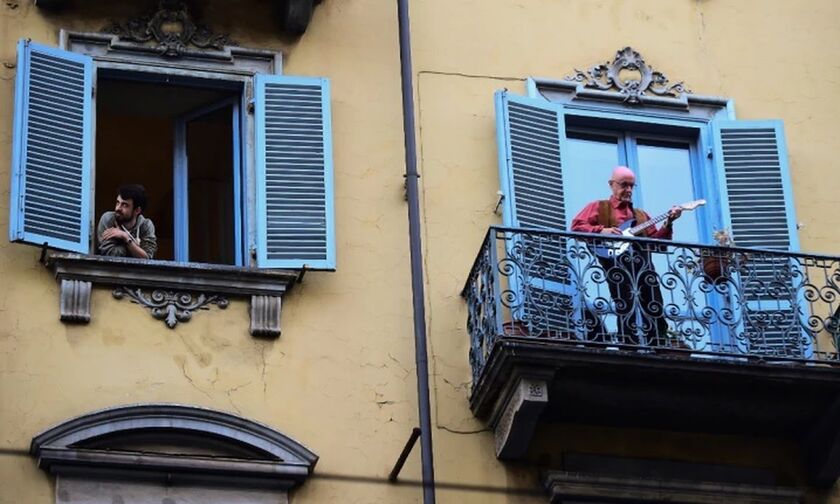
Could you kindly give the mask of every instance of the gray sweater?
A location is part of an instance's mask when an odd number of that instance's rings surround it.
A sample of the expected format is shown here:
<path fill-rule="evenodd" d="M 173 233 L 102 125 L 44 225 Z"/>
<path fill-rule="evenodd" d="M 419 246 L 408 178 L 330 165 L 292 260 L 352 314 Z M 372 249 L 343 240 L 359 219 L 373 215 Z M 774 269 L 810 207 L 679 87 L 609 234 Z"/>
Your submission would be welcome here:
<path fill-rule="evenodd" d="M 126 243 L 121 240 L 112 238 L 103 241 L 102 236 L 106 229 L 116 226 L 115 215 L 113 211 L 108 211 L 103 214 L 99 222 L 97 229 L 97 253 L 101 255 L 125 257 L 130 257 Z M 126 229 L 134 238 L 138 240 L 140 246 L 147 254 L 149 259 L 153 258 L 157 248 L 157 242 L 154 225 L 152 221 L 138 214 L 134 226 Z"/>

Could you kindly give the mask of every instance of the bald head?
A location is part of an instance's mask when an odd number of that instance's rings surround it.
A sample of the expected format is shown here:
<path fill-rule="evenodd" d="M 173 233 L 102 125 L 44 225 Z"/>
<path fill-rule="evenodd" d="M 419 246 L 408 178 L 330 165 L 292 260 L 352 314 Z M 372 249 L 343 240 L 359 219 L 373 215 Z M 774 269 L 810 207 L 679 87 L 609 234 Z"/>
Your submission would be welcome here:
<path fill-rule="evenodd" d="M 631 203 L 633 190 L 635 186 L 635 175 L 632 170 L 625 166 L 617 166 L 613 171 L 610 178 L 609 183 L 613 196 L 620 201 Z"/>
<path fill-rule="evenodd" d="M 635 175 L 633 171 L 629 168 L 625 166 L 617 166 L 612 172 L 611 176 L 611 180 L 626 179 L 628 178 L 634 181 L 635 179 Z"/>

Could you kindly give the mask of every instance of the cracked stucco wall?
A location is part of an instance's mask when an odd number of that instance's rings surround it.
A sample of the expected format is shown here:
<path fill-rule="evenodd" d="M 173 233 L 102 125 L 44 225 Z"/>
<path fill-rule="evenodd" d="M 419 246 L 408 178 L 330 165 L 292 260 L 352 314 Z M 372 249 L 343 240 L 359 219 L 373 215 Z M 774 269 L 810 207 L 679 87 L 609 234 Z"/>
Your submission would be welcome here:
<path fill-rule="evenodd" d="M 403 198 L 403 146 L 396 17 L 393 2 L 382 0 L 323 0 L 305 36 L 295 43 L 277 37 L 266 1 L 202 1 L 204 21 L 220 31 L 229 31 L 243 46 L 285 49 L 287 74 L 327 76 L 332 80 L 338 247 L 338 273 L 311 273 L 284 301 L 281 339 L 272 342 L 249 337 L 247 303 L 236 301 L 225 311 L 211 309 L 171 332 L 134 304 L 113 301 L 107 288 L 94 291 L 92 323 L 86 327 L 59 324 L 56 281 L 37 262 L 38 250 L 0 240 L 0 339 L 0 503 L 53 503 L 50 481 L 23 452 L 34 434 L 62 420 L 99 408 L 142 401 L 171 401 L 207 406 L 241 414 L 276 427 L 320 454 L 319 473 L 385 478 L 417 418 L 405 202 Z M 832 176 L 838 129 L 833 125 L 840 109 L 840 67 L 833 56 L 840 39 L 837 2 L 825 0 L 411 0 L 423 220 L 436 472 L 439 481 L 503 488 L 535 488 L 537 472 L 533 465 L 503 465 L 494 458 L 492 433 L 470 415 L 465 304 L 459 294 L 486 228 L 500 219 L 493 213 L 498 185 L 492 92 L 505 87 L 523 94 L 526 76 L 563 77 L 573 70 L 611 59 L 616 50 L 629 44 L 672 80 L 683 80 L 697 93 L 733 97 L 739 118 L 783 118 L 786 124 L 803 250 L 838 253 L 840 231 L 823 216 L 831 215 L 840 187 Z M 130 2 L 76 2 L 77 7 L 60 15 L 43 15 L 27 0 L 0 2 L 0 181 L 9 179 L 15 43 L 21 36 L 54 45 L 58 29 L 97 30 L 111 18 L 126 18 L 134 10 Z M 705 457 L 716 458 L 728 445 L 737 444 L 733 456 L 752 453 L 753 447 L 744 441 L 687 439 L 640 433 L 631 439 L 608 432 L 576 429 L 561 437 L 550 431 L 538 431 L 538 443 L 548 451 L 565 449 L 600 435 L 602 448 L 668 455 L 679 442 L 705 446 Z M 325 478 L 308 482 L 291 502 L 418 503 L 418 489 Z M 439 503 L 539 503 L 546 499 L 496 492 L 467 492 L 443 489 L 438 492 Z M 7 234 L 8 184 L 0 182 L 0 233 Z M 420 478 L 416 447 L 401 477 Z M 753 453 L 753 457 L 780 457 L 785 447 L 770 453 Z"/>
<path fill-rule="evenodd" d="M 10 149 L 16 41 L 23 37 L 55 46 L 59 28 L 98 31 L 112 19 L 125 19 L 155 2 L 77 2 L 62 14 L 43 14 L 30 0 L 0 3 L 0 235 L 0 276 L 5 287 L 0 292 L 0 503 L 54 503 L 51 481 L 25 453 L 33 435 L 63 420 L 97 409 L 129 403 L 156 401 L 191 404 L 229 411 L 271 425 L 319 454 L 318 473 L 384 480 L 417 421 L 405 204 L 403 197 L 403 150 L 395 9 L 381 0 L 327 1 L 318 7 L 308 32 L 298 42 L 279 37 L 269 2 L 247 0 L 202 2 L 202 21 L 219 31 L 229 33 L 243 46 L 285 51 L 285 74 L 329 77 L 332 85 L 338 261 L 337 273 L 311 273 L 283 300 L 282 335 L 278 340 L 255 339 L 248 334 L 248 302 L 235 300 L 227 310 L 212 309 L 195 313 L 191 321 L 170 330 L 137 305 L 112 299 L 109 289 L 96 288 L 92 297 L 92 323 L 76 327 L 58 322 L 58 286 L 38 261 L 39 249 L 7 242 Z M 293 502 L 416 502 L 421 494 L 416 488 L 313 478 L 293 496 Z M 420 478 L 417 453 L 404 468 L 403 478 Z"/>
<path fill-rule="evenodd" d="M 833 175 L 840 132 L 835 123 L 840 110 L 840 68 L 833 54 L 840 43 L 840 4 L 832 1 L 736 0 L 496 0 L 490 8 L 485 0 L 430 0 L 413 2 L 412 22 L 423 210 L 423 231 L 436 433 L 436 462 L 436 474 L 457 474 L 471 483 L 525 488 L 535 484 L 540 466 L 561 463 L 556 454 L 571 451 L 755 464 L 791 470 L 792 446 L 780 444 L 769 448 L 751 440 L 620 432 L 572 427 L 539 429 L 527 462 L 506 467 L 493 458 L 493 435 L 469 412 L 470 377 L 465 303 L 459 295 L 488 226 L 502 221 L 494 212 L 499 187 L 493 92 L 505 88 L 524 96 L 527 76 L 561 79 L 574 71 L 613 59 L 615 52 L 628 45 L 641 52 L 647 63 L 666 74 L 672 82 L 683 81 L 697 94 L 733 97 L 738 119 L 782 118 L 785 122 L 798 218 L 805 226 L 800 230 L 801 250 L 840 254 L 840 229 L 831 222 L 840 189 L 840 180 Z M 459 502 L 510 502 L 507 497 L 461 496 Z"/>

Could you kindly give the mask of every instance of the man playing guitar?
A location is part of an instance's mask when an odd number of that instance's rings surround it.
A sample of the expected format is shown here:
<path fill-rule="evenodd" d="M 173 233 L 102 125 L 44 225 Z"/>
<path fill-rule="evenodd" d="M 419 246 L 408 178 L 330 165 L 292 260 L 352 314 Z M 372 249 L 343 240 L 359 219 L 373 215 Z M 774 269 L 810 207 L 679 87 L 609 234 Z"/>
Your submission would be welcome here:
<path fill-rule="evenodd" d="M 598 258 L 606 273 L 606 279 L 618 319 L 619 334 L 625 344 L 645 344 L 654 346 L 666 344 L 668 325 L 664 315 L 664 308 L 658 280 L 651 261 L 649 251 L 643 251 L 636 247 L 630 247 L 627 253 L 611 255 L 598 254 Z M 624 166 L 618 166 L 613 170 L 609 183 L 611 195 L 608 200 L 593 201 L 585 206 L 572 221 L 571 231 L 621 236 L 623 232 L 618 228 L 632 219 L 638 225 L 651 219 L 644 210 L 632 208 L 632 200 L 635 178 L 633 171 Z M 675 206 L 669 210 L 663 227 L 649 226 L 641 233 L 651 238 L 668 239 L 672 238 L 672 222 L 680 217 L 683 207 Z M 639 341 L 639 332 L 647 336 L 644 342 Z M 637 321 L 637 314 L 642 316 Z M 621 245 L 621 241 L 614 244 Z"/>

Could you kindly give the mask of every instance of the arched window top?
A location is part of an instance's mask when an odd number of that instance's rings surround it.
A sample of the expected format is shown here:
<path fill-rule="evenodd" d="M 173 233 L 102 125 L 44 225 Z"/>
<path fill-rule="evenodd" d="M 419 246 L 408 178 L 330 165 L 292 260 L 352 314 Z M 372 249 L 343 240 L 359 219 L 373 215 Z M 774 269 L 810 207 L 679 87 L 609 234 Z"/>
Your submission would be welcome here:
<path fill-rule="evenodd" d="M 252 484 L 289 488 L 301 484 L 312 471 L 318 459 L 317 455 L 295 440 L 268 426 L 242 417 L 210 409 L 174 404 L 144 404 L 118 407 L 94 412 L 63 422 L 34 437 L 29 452 L 36 457 L 41 468 L 55 474 L 71 471 L 75 474 L 88 471 L 93 474 L 106 469 L 129 479 L 139 475 L 158 474 L 170 481 L 174 478 L 184 480 L 212 477 L 218 481 L 235 484 L 247 480 Z"/>

